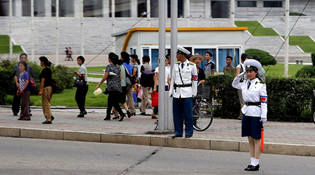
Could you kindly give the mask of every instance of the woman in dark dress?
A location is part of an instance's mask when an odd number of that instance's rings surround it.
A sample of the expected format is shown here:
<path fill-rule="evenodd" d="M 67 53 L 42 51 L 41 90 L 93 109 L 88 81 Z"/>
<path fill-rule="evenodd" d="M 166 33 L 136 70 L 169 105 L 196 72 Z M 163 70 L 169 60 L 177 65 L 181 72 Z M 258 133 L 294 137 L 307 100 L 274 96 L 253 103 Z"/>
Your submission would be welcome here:
<path fill-rule="evenodd" d="M 120 68 L 118 64 L 118 57 L 117 55 L 113 53 L 109 53 L 109 63 L 110 63 L 106 68 L 106 70 L 104 76 L 100 82 L 96 87 L 97 90 L 106 79 L 107 81 L 107 85 L 106 90 L 109 94 L 108 99 L 108 106 L 106 116 L 104 120 L 110 120 L 111 118 L 111 111 L 113 107 L 119 112 L 120 116 L 120 117 L 119 121 L 123 121 L 125 115 L 122 111 L 119 105 L 121 97 L 120 97 L 122 92 L 121 81 L 121 73 Z"/>

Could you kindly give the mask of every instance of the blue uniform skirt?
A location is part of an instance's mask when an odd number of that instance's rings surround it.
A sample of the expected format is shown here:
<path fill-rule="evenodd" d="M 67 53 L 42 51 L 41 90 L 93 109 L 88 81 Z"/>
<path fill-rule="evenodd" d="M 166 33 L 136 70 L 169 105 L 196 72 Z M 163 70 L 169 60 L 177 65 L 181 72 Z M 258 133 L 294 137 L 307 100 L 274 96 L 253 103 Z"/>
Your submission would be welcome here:
<path fill-rule="evenodd" d="M 249 136 L 253 138 L 258 140 L 261 139 L 261 130 L 262 126 L 261 119 L 260 117 L 251 117 L 243 115 L 242 118 L 242 137 L 247 137 Z"/>

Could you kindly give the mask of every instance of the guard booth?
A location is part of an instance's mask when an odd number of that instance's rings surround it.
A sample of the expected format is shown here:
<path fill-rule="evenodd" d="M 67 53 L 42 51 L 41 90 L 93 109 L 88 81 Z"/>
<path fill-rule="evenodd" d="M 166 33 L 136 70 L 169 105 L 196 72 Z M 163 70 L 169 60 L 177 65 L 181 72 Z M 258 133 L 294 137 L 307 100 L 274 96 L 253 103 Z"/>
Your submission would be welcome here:
<path fill-rule="evenodd" d="M 207 51 L 211 52 L 213 56 L 213 60 L 216 64 L 216 72 L 221 73 L 226 65 L 226 56 L 232 56 L 234 59 L 232 65 L 237 66 L 240 61 L 240 56 L 244 49 L 244 43 L 248 36 L 246 27 L 213 27 L 211 28 L 178 28 L 178 44 L 184 47 L 192 53 L 192 55 L 199 54 L 204 56 Z M 116 37 L 115 48 L 116 53 L 120 53 L 122 50 L 132 54 L 137 54 L 140 60 L 145 55 L 150 56 L 152 69 L 158 68 L 158 37 L 158 28 L 152 28 L 142 27 L 140 28 L 133 28 L 127 31 L 113 34 L 112 36 Z M 166 28 L 166 54 L 170 54 L 170 28 Z"/>

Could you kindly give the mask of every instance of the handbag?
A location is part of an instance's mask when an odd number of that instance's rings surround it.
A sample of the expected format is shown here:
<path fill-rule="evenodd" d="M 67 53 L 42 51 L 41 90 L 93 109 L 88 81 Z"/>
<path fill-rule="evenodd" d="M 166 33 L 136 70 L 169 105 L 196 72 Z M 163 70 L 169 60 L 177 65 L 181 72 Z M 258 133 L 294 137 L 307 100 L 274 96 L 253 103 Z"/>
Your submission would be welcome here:
<path fill-rule="evenodd" d="M 76 87 L 82 87 L 86 85 L 86 82 L 84 78 L 80 77 L 76 79 L 75 78 L 74 85 Z"/>

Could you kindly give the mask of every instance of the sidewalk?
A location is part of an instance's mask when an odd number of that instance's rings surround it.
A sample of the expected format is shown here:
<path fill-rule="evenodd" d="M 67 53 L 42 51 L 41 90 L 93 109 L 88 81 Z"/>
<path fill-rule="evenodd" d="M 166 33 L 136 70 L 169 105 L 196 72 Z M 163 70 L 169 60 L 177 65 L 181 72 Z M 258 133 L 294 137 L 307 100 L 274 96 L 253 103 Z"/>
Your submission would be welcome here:
<path fill-rule="evenodd" d="M 150 137 L 165 138 L 169 139 L 169 135 L 151 135 L 145 134 L 149 131 L 153 131 L 155 127 L 154 120 L 152 120 L 150 116 L 142 116 L 138 115 L 128 119 L 127 117 L 123 122 L 113 121 L 104 121 L 105 113 L 105 109 L 88 109 L 88 115 L 84 118 L 77 118 L 78 109 L 54 109 L 53 114 L 55 117 L 55 122 L 51 125 L 42 125 L 41 123 L 44 119 L 41 109 L 32 109 L 32 121 L 18 121 L 17 118 L 12 115 L 10 108 L 0 108 L 0 136 L 9 136 L 1 132 L 1 128 L 16 128 L 55 131 L 59 131 L 87 133 L 94 133 L 110 135 L 142 136 L 144 138 Z M 274 122 L 267 122 L 265 125 L 265 144 L 270 143 L 271 144 L 269 152 L 274 153 L 271 149 L 278 145 L 277 149 L 280 149 L 280 152 L 274 152 L 279 154 L 290 151 L 287 150 L 282 150 L 284 145 L 294 146 L 307 146 L 313 151 L 298 155 L 311 155 L 315 156 L 315 125 L 312 123 L 296 123 Z M 208 141 L 227 141 L 216 145 L 218 146 L 217 150 L 221 150 L 220 146 L 229 149 L 226 143 L 239 143 L 231 150 L 239 149 L 235 151 L 246 151 L 246 145 L 241 145 L 247 142 L 247 138 L 241 138 L 241 121 L 239 120 L 222 119 L 214 118 L 214 122 L 208 130 L 204 132 L 195 132 L 193 139 L 177 139 L 180 140 L 197 140 Z M 180 143 L 186 143 L 179 141 L 174 147 L 187 147 L 184 145 L 177 145 Z M 196 141 L 195 148 L 203 148 L 203 145 L 198 145 Z M 265 149 L 268 153 L 268 144 Z M 152 139 L 149 144 L 152 145 Z M 293 147 L 294 148 L 295 152 L 297 147 Z M 22 136 L 20 132 L 18 136 Z"/>

